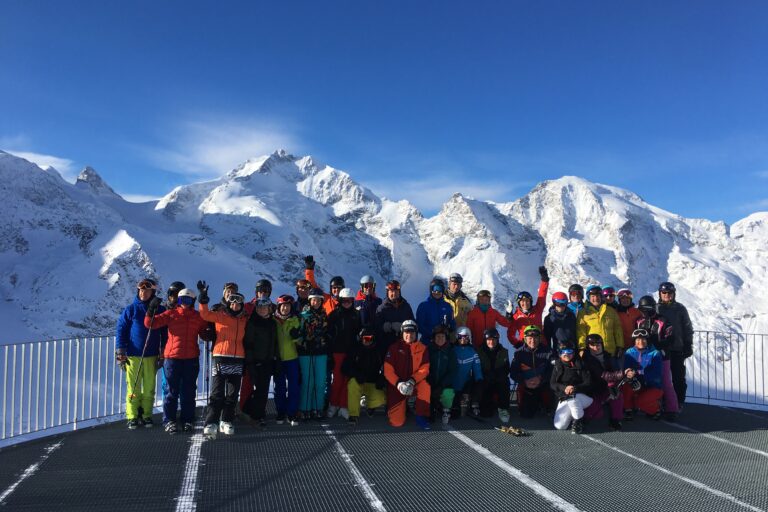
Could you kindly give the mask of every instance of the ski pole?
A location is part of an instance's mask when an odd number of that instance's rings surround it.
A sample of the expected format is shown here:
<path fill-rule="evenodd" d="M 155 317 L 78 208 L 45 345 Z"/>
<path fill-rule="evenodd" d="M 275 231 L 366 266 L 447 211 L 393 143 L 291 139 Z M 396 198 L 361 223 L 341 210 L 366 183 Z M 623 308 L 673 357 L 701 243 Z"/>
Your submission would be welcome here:
<path fill-rule="evenodd" d="M 151 333 L 153 323 L 156 312 L 156 309 L 150 319 L 150 324 L 142 351 L 141 357 L 135 380 L 132 388 L 133 392 L 128 396 L 132 401 L 136 396 L 136 388 L 139 379 L 141 375 L 141 370 L 145 353 Z"/>

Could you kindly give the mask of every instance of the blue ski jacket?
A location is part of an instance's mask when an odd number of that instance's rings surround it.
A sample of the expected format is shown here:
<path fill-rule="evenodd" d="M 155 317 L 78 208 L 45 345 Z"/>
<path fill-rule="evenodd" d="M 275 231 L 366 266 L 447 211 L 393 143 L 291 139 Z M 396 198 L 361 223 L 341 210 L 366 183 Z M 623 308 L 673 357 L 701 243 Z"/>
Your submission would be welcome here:
<path fill-rule="evenodd" d="M 481 363 L 477 353 L 472 345 L 455 345 L 454 352 L 457 362 L 457 369 L 453 383 L 453 389 L 458 392 L 462 390 L 469 380 L 473 377 L 476 382 L 483 379 Z"/>
<path fill-rule="evenodd" d="M 421 337 L 421 342 L 428 345 L 430 342 L 433 328 L 440 324 L 444 324 L 451 332 L 455 331 L 456 327 L 455 321 L 453 315 L 453 307 L 442 299 L 436 300 L 431 295 L 417 307 L 416 319 Z"/>
<path fill-rule="evenodd" d="M 127 356 L 141 356 L 147 336 L 148 330 L 144 325 L 144 319 L 146 315 L 149 301 L 143 302 L 136 296 L 133 303 L 124 309 L 117 322 L 116 339 L 117 348 L 125 350 Z M 164 344 L 167 338 L 167 327 L 153 329 L 144 352 L 145 357 L 157 356 L 160 352 L 161 344 Z M 167 310 L 162 304 L 157 309 L 157 315 Z"/>

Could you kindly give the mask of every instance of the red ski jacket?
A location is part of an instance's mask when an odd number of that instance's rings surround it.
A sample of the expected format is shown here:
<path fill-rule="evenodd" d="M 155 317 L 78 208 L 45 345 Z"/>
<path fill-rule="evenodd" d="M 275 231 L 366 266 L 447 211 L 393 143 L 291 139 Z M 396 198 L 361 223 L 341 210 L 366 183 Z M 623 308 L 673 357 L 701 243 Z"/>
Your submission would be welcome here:
<path fill-rule="evenodd" d="M 208 324 L 194 308 L 178 307 L 156 315 L 151 328 L 168 327 L 168 339 L 162 356 L 167 359 L 191 359 L 199 357 L 198 337 L 207 329 Z M 144 321 L 145 327 L 149 328 L 150 316 L 146 315 Z"/>

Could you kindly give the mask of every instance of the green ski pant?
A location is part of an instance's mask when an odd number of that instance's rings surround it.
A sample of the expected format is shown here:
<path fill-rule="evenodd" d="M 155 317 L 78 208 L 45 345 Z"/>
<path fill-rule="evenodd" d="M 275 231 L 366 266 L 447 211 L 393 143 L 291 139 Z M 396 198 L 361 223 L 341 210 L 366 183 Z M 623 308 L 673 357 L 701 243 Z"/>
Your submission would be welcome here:
<path fill-rule="evenodd" d="M 141 356 L 129 356 L 126 368 L 126 380 L 127 384 L 126 399 L 126 419 L 138 419 L 139 411 L 139 407 L 142 407 L 144 417 L 151 417 L 155 399 L 156 367 L 157 356 L 145 357 L 141 366 L 141 373 L 137 382 L 137 377 L 141 360 Z M 134 383 L 136 383 L 136 389 L 134 389 Z"/>

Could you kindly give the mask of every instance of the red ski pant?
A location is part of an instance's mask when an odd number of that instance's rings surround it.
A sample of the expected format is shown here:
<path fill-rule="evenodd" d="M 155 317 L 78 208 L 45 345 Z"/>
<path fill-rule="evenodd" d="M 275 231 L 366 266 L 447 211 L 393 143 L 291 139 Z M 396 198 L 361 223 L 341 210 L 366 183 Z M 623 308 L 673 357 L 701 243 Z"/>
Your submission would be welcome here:
<path fill-rule="evenodd" d="M 630 385 L 624 385 L 622 388 L 624 399 L 624 409 L 639 409 L 649 415 L 653 415 L 660 411 L 661 406 L 660 401 L 663 395 L 663 390 L 655 388 L 643 388 L 639 391 L 634 391 Z"/>
<path fill-rule="evenodd" d="M 346 357 L 346 353 L 332 353 L 333 361 L 332 380 L 330 390 L 329 402 L 331 406 L 335 406 L 341 408 L 347 408 L 348 394 L 347 387 L 349 379 L 342 373 L 341 368 Z"/>
<path fill-rule="evenodd" d="M 399 393 L 397 388 L 388 384 L 387 387 L 387 413 L 390 425 L 396 427 L 400 427 L 405 423 L 407 406 L 407 397 Z M 415 385 L 414 395 L 416 396 L 415 411 L 417 415 L 428 417 L 430 414 L 430 407 L 431 389 L 430 385 L 425 379 Z"/>

